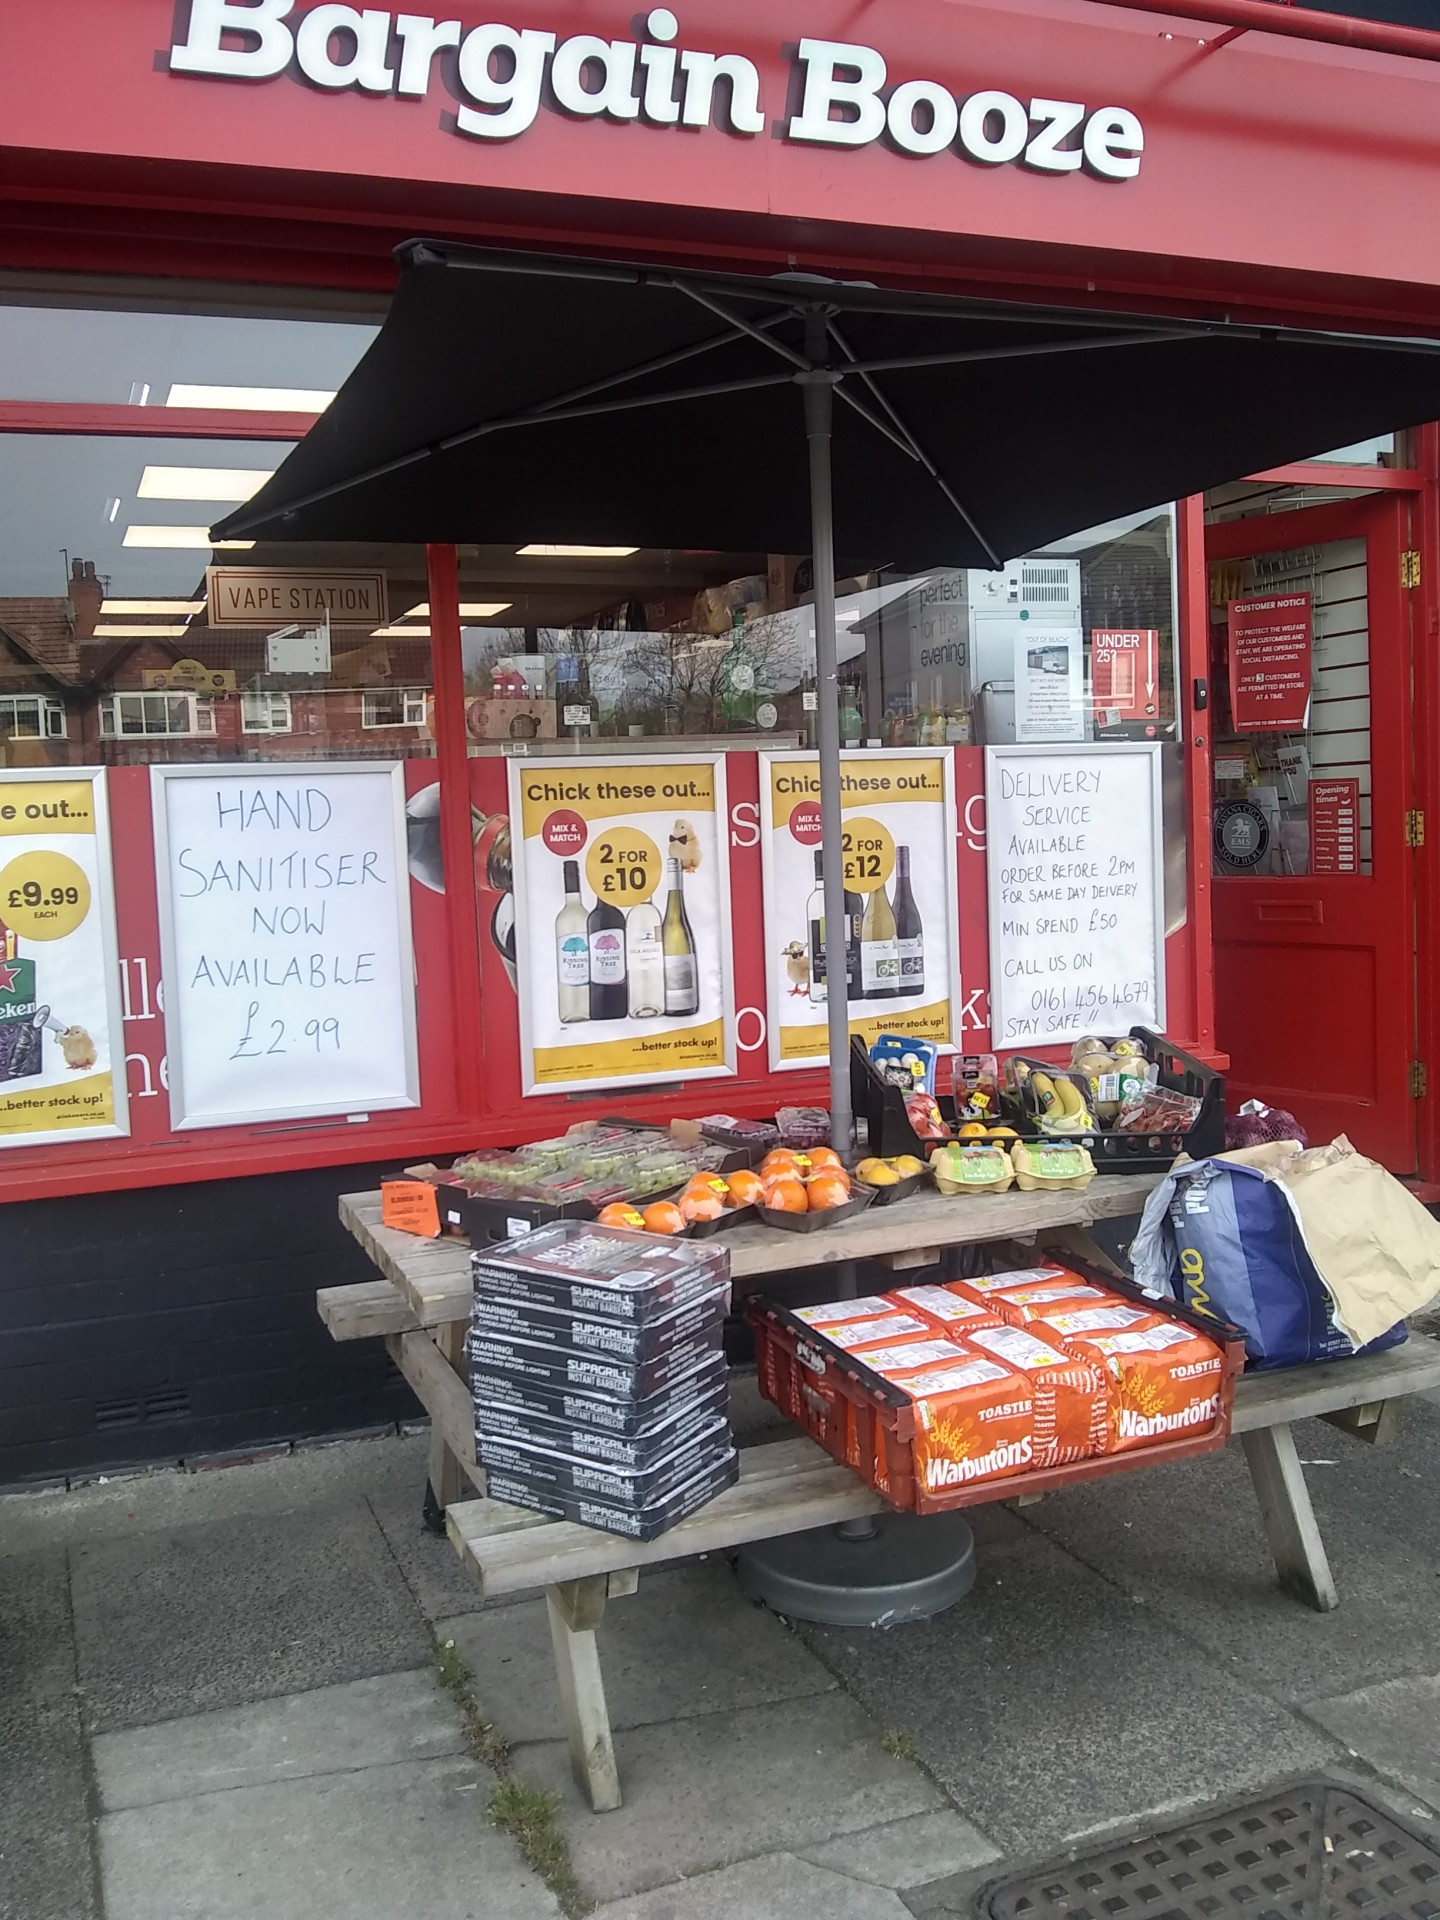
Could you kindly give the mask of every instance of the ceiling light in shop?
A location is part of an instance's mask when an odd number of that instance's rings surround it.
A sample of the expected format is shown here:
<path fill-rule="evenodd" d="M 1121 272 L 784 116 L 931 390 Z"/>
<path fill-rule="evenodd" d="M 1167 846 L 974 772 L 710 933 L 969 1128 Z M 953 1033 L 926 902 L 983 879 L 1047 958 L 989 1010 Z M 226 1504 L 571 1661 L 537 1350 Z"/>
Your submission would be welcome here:
<path fill-rule="evenodd" d="M 201 611 L 205 605 L 205 600 L 137 599 L 116 599 L 106 598 L 101 605 L 101 616 L 119 615 L 124 616 L 152 615 L 176 617 L 192 615 Z"/>
<path fill-rule="evenodd" d="M 615 558 L 628 557 L 640 550 L 633 546 L 614 546 L 547 544 L 532 543 L 517 550 L 519 557 L 576 558 Z"/>
<path fill-rule="evenodd" d="M 324 411 L 335 397 L 334 391 L 250 386 L 175 383 L 170 386 L 166 406 L 200 409 L 316 413 Z"/>
<path fill-rule="evenodd" d="M 458 610 L 462 619 L 480 619 L 492 617 L 509 610 L 513 602 L 461 602 Z M 430 615 L 430 604 L 426 602 L 411 608 L 401 619 L 428 619 Z"/>
<path fill-rule="evenodd" d="M 122 545 L 128 548 L 207 549 L 250 549 L 256 544 L 252 541 L 212 541 L 208 527 L 202 526 L 158 525 L 132 525 L 127 528 Z"/>
<path fill-rule="evenodd" d="M 188 630 L 185 625 L 165 624 L 133 624 L 124 623 L 99 626 L 94 630 L 94 637 L 108 639 L 181 638 L 187 635 Z"/>
<path fill-rule="evenodd" d="M 430 635 L 429 624 L 417 625 L 408 626 L 392 625 L 373 630 L 371 637 L 386 638 L 428 639 Z"/>
<path fill-rule="evenodd" d="M 146 465 L 136 494 L 143 499 L 224 501 L 242 502 L 249 499 L 272 475 L 272 470 Z"/>

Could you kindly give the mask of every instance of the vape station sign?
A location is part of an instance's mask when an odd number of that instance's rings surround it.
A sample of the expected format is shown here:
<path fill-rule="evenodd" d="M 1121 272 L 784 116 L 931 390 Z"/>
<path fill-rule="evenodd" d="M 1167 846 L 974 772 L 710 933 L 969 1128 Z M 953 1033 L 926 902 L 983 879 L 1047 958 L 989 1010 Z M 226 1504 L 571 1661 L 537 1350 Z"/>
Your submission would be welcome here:
<path fill-rule="evenodd" d="M 519 830 L 515 875 L 517 976 L 520 1007 L 522 1084 L 525 1094 L 671 1082 L 735 1072 L 734 1007 L 724 761 L 718 756 L 509 763 L 509 814 Z"/>

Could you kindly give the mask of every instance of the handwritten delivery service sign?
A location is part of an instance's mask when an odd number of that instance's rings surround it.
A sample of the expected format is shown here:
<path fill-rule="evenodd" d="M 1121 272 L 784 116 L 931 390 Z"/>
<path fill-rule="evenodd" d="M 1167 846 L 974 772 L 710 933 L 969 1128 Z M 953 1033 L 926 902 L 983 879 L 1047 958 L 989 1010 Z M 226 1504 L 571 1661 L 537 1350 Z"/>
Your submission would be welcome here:
<path fill-rule="evenodd" d="M 520 826 L 515 888 L 523 1085 L 526 1094 L 697 1079 L 736 1071 L 724 763 L 719 757 L 646 758 L 509 764 L 509 818 Z"/>
<path fill-rule="evenodd" d="M 27 1146 L 85 1137 L 110 1137 L 129 1133 L 118 989 L 118 964 L 105 776 L 99 768 L 0 772 L 0 1146 Z"/>

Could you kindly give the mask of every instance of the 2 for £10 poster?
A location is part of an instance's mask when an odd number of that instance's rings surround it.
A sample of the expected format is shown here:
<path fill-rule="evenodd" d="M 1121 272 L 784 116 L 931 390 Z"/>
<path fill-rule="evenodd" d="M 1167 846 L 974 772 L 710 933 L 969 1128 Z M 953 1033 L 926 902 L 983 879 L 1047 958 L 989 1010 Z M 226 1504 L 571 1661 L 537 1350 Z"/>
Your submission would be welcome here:
<path fill-rule="evenodd" d="M 734 1074 L 735 1050 L 724 761 L 717 757 L 645 758 L 508 764 L 510 818 L 519 828 L 515 891 L 523 1088 L 526 1094 L 657 1083 Z"/>
<path fill-rule="evenodd" d="M 814 754 L 762 755 L 760 780 L 769 1057 L 771 1069 L 814 1067 L 828 1058 L 828 995 L 842 985 L 848 1000 L 849 1031 L 870 1046 L 881 1032 L 950 1044 L 959 1004 L 954 803 L 950 757 L 919 750 L 842 753 L 842 868 L 847 900 L 841 940 L 829 939 L 821 894 L 828 849 L 822 844 L 818 758 Z"/>
<path fill-rule="evenodd" d="M 0 772 L 0 1146 L 29 1146 L 86 1136 L 111 1137 L 128 1133 L 128 1110 L 118 998 L 118 963 L 104 773 L 98 770 Z"/>

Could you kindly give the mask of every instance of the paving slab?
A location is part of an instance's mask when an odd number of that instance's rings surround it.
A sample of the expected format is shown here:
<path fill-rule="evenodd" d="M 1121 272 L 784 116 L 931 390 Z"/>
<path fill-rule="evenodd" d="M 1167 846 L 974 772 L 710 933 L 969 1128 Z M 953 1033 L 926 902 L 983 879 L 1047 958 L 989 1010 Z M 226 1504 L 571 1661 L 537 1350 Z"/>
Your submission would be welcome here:
<path fill-rule="evenodd" d="M 740 1589 L 727 1560 L 712 1557 L 641 1575 L 638 1593 L 609 1603 L 597 1637 L 612 1728 L 626 1728 L 833 1691 L 837 1683 L 830 1673 L 779 1620 L 755 1605 Z M 436 1631 L 442 1641 L 452 1637 L 466 1662 L 481 1710 L 515 1744 L 563 1739 L 546 1602 L 528 1598 L 517 1605 L 439 1622 Z"/>
<path fill-rule="evenodd" d="M 782 1852 L 774 1853 L 598 1908 L 590 1920 L 910 1920 L 909 1911 L 897 1896 Z"/>
<path fill-rule="evenodd" d="M 593 1899 L 614 1901 L 763 1852 L 794 1849 L 914 1813 L 943 1809 L 943 1797 L 918 1766 L 885 1753 L 875 1724 L 854 1701 L 839 1692 L 722 1713 L 714 1713 L 618 1733 L 615 1744 L 625 1805 L 599 1818 L 592 1813 L 573 1782 L 567 1748 L 558 1742 L 517 1748 L 514 1767 L 531 1784 L 560 1795 L 560 1814 L 578 1876 Z"/>
<path fill-rule="evenodd" d="M 70 1616 L 69 1578 L 66 1554 L 60 1549 L 0 1558 L 0 1704 L 11 1706 L 73 1697 L 76 1673 L 74 1640 Z"/>
<path fill-rule="evenodd" d="M 873 1714 L 913 1739 L 919 1756 L 965 1814 L 1003 1850 L 1032 1852 L 1103 1823 L 1137 1816 L 1162 1803 L 1218 1793 L 1325 1762 L 1333 1750 L 1328 1740 L 1287 1713 L 1147 1608 L 1087 1570 L 1038 1533 L 1025 1538 L 991 1539 L 981 1554 L 977 1585 L 960 1605 L 934 1619 L 881 1633 L 818 1627 L 802 1628 L 803 1637 Z"/>
<path fill-rule="evenodd" d="M 103 1733 L 430 1663 L 434 1649 L 368 1506 L 357 1501 L 152 1532 L 72 1550 L 72 1592 L 81 1679 L 90 1731 Z"/>
<path fill-rule="evenodd" d="M 1051 1496 L 1023 1512 L 1027 1521 L 1093 1568 L 1151 1605 L 1254 1685 L 1290 1703 L 1349 1690 L 1405 1671 L 1440 1672 L 1440 1608 L 1435 1607 L 1436 1543 L 1440 1541 L 1440 1415 L 1409 1400 L 1402 1406 L 1399 1436 L 1389 1446 L 1371 1447 L 1315 1420 L 1295 1424 L 1297 1449 L 1306 1466 L 1308 1486 L 1341 1598 L 1340 1608 L 1321 1616 L 1280 1593 L 1261 1527 L 1256 1500 L 1238 1441 L 1222 1453 L 1163 1468 L 1120 1474 Z"/>
<path fill-rule="evenodd" d="M 511 1842 L 488 1823 L 484 1809 L 494 1778 L 468 1760 L 443 1758 L 214 1793 L 108 1814 L 100 1824 L 107 1920 L 555 1920 L 554 1898 L 521 1862 Z"/>
<path fill-rule="evenodd" d="M 1333 1698 L 1311 1702 L 1306 1711 L 1347 1748 L 1382 1773 L 1400 1782 L 1440 1814 L 1440 1674 L 1415 1677 L 1398 1677 Z"/>
<path fill-rule="evenodd" d="M 526 1598 L 522 1595 L 507 1595 L 488 1601 L 463 1569 L 457 1552 L 446 1535 L 433 1533 L 422 1521 L 421 1513 L 426 1467 L 421 1463 L 420 1484 L 369 1496 L 369 1505 L 413 1597 L 424 1617 L 432 1623 L 464 1613 L 490 1611 Z"/>
<path fill-rule="evenodd" d="M 83 1739 L 77 1702 L 72 1692 L 69 1698 L 44 1698 L 18 1702 L 0 1694 L 0 1920 L 98 1920 Z M 4 1621 L 0 1618 L 0 1640 L 4 1639 Z"/>
<path fill-rule="evenodd" d="M 238 1708 L 162 1722 L 157 1725 L 95 1737 L 93 1755 L 102 1807 L 107 1813 L 217 1791 L 463 1753 L 466 1747 L 457 1715 L 430 1672 L 415 1670 L 380 1676 Z"/>
<path fill-rule="evenodd" d="M 880 1886 L 903 1891 L 992 1863 L 1002 1856 L 990 1840 L 955 1811 L 940 1811 L 921 1814 L 838 1837 L 817 1847 L 799 1849 L 800 1856 L 808 1862 Z"/>

